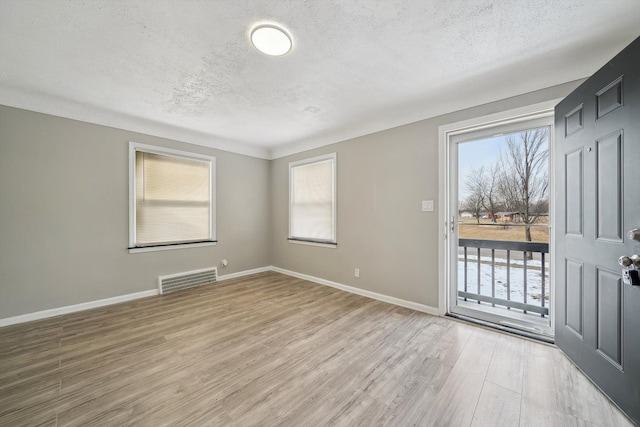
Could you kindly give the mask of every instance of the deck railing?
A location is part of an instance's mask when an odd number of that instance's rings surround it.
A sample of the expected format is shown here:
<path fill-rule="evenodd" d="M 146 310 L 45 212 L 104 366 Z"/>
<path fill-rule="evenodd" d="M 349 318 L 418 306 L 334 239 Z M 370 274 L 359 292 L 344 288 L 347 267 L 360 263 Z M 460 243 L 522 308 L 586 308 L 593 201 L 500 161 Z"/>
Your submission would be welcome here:
<path fill-rule="evenodd" d="M 466 301 L 471 300 L 475 301 L 479 304 L 483 302 L 492 304 L 492 306 L 500 306 L 522 310 L 524 313 L 531 312 L 539 314 L 543 317 L 548 316 L 549 310 L 546 304 L 546 268 L 545 255 L 549 253 L 549 243 L 532 242 L 464 239 L 459 239 L 459 247 L 463 249 L 463 260 L 464 264 L 463 277 L 463 289 L 458 291 L 458 296 Z M 536 270 L 540 269 L 541 282 L 540 291 L 540 304 L 535 304 L 529 299 L 528 278 L 528 257 L 529 253 L 540 259 L 540 267 L 535 266 Z M 523 286 L 523 301 L 512 301 L 511 277 L 512 269 L 517 269 L 512 264 L 512 252 L 516 253 L 518 258 L 522 257 L 522 277 L 518 278 L 519 284 Z M 506 259 L 499 259 L 500 266 L 506 266 L 506 299 L 496 297 L 496 250 L 506 251 Z M 491 268 L 491 296 L 481 294 L 481 272 L 483 268 Z M 474 293 L 470 288 L 474 284 L 469 285 L 468 269 L 469 263 L 477 262 L 477 285 Z M 482 260 L 482 252 L 486 255 L 490 252 L 491 259 L 490 263 Z M 469 250 L 476 252 L 476 260 L 469 260 Z"/>

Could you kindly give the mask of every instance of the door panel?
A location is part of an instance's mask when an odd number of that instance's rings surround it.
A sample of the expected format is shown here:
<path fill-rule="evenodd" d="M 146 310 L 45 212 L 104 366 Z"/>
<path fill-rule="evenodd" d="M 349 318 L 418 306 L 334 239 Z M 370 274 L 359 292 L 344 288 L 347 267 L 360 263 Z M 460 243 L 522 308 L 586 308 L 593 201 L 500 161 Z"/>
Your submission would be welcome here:
<path fill-rule="evenodd" d="M 583 236 L 583 230 L 582 224 L 583 220 L 583 156 L 582 149 L 565 154 L 565 161 L 566 165 L 565 173 L 566 187 L 564 195 L 566 210 L 565 220 L 566 224 L 566 235 Z"/>
<path fill-rule="evenodd" d="M 584 105 L 580 104 L 571 111 L 565 116 L 565 136 L 568 136 L 578 131 L 583 128 L 583 106 Z"/>
<path fill-rule="evenodd" d="M 597 117 L 595 118 L 599 119 L 623 106 L 622 95 L 623 97 L 622 86 L 622 77 L 619 77 L 596 93 Z"/>
<path fill-rule="evenodd" d="M 566 277 L 572 280 L 566 280 L 566 294 L 574 297 L 566 299 L 565 325 L 569 327 L 577 336 L 582 337 L 583 333 L 583 290 L 584 286 L 583 279 L 583 267 L 582 263 L 566 259 Z"/>
<path fill-rule="evenodd" d="M 625 284 L 622 279 L 622 268 L 617 261 L 620 256 L 640 253 L 640 242 L 632 240 L 627 234 L 629 230 L 640 227 L 640 66 L 640 39 L 639 38 L 556 106 L 556 148 L 554 152 L 557 182 L 557 227 L 554 233 L 556 240 L 556 296 L 557 306 L 555 336 L 556 344 L 628 415 L 640 425 L 640 286 Z"/>
<path fill-rule="evenodd" d="M 619 130 L 595 142 L 596 144 L 596 177 L 597 181 L 596 210 L 597 221 L 596 226 L 596 238 L 605 239 L 622 242 L 622 161 L 623 144 L 622 131 Z"/>
<path fill-rule="evenodd" d="M 597 349 L 610 359 L 618 368 L 622 368 L 622 353 L 623 341 L 621 320 L 622 318 L 622 281 L 619 273 L 598 268 L 597 271 L 597 287 L 596 291 L 597 295 Z"/>

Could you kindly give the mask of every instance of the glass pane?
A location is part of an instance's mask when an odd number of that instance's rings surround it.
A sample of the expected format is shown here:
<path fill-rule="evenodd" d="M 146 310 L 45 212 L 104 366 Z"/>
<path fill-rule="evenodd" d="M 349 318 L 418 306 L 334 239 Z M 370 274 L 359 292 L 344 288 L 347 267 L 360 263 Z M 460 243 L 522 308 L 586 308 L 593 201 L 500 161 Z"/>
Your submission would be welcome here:
<path fill-rule="evenodd" d="M 292 237 L 326 240 L 333 240 L 333 160 L 329 160 L 293 167 L 291 171 L 292 198 L 291 221 L 291 231 Z"/>
<path fill-rule="evenodd" d="M 149 153 L 137 152 L 137 156 L 142 157 L 143 185 L 143 192 L 138 196 L 147 201 L 193 201 L 208 202 L 210 195 L 209 162 Z"/>
<path fill-rule="evenodd" d="M 137 151 L 136 156 L 136 246 L 142 246 L 154 244 L 209 240 L 211 236 L 210 223 L 211 166 L 210 162 Z"/>
<path fill-rule="evenodd" d="M 548 155 L 549 127 L 545 127 L 458 144 L 459 238 L 494 240 L 549 242 L 548 222 L 549 212 L 548 172 L 549 168 Z"/>
<path fill-rule="evenodd" d="M 509 317 L 516 315 L 548 320 L 549 294 L 549 258 L 548 253 L 549 231 L 549 127 L 540 127 L 492 137 L 458 143 L 458 276 L 458 304 L 468 308 Z"/>

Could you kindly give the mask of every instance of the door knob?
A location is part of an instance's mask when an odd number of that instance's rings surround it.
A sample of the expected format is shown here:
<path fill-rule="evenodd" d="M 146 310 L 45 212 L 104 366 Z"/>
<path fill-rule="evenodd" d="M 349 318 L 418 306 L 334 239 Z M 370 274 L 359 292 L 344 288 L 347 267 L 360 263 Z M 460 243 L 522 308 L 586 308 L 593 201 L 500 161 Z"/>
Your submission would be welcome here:
<path fill-rule="evenodd" d="M 621 256 L 618 260 L 618 262 L 621 266 L 626 267 L 632 266 L 633 262 L 630 257 L 626 256 Z"/>
<path fill-rule="evenodd" d="M 629 239 L 633 240 L 640 241 L 640 229 L 636 228 L 629 231 L 628 234 Z"/>
<path fill-rule="evenodd" d="M 636 269 L 640 269 L 640 256 L 636 254 L 635 254 L 631 256 L 630 259 L 635 267 Z"/>

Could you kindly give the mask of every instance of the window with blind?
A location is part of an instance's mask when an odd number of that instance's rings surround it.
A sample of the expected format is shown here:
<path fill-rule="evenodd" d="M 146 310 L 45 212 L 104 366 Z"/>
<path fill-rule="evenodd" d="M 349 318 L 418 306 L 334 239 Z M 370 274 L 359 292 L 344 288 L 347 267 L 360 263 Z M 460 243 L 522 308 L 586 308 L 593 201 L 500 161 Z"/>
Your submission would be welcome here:
<path fill-rule="evenodd" d="M 215 158 L 211 157 L 146 145 L 130 143 L 130 186 L 131 190 L 130 201 L 130 248 L 160 248 L 185 244 L 208 243 L 215 243 L 215 200 L 214 196 Z"/>
<path fill-rule="evenodd" d="M 295 162 L 289 163 L 289 186 L 290 193 L 289 238 L 291 242 L 313 243 L 331 246 L 336 246 L 336 153 Z"/>

